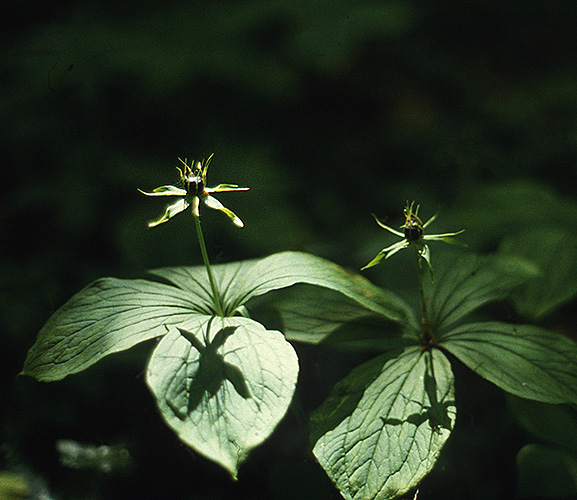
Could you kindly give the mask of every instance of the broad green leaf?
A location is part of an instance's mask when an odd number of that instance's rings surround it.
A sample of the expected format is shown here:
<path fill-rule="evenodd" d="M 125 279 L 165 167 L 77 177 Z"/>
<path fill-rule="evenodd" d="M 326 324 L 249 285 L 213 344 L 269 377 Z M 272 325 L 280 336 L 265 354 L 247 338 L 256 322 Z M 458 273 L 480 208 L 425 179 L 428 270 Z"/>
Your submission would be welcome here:
<path fill-rule="evenodd" d="M 172 326 L 154 350 L 147 369 L 147 382 L 156 399 L 163 418 L 184 442 L 206 457 L 222 465 L 235 477 L 239 466 L 246 458 L 251 449 L 260 444 L 270 435 L 287 410 L 292 398 L 298 374 L 297 354 L 279 331 L 267 331 L 261 324 L 246 318 L 238 317 L 229 318 L 205 317 L 203 322 L 189 332 Z"/>
<path fill-rule="evenodd" d="M 433 329 L 438 333 L 450 326 L 486 303 L 506 297 L 511 290 L 536 274 L 535 268 L 522 259 L 514 257 L 485 257 L 467 253 L 445 252 L 444 258 L 435 259 L 435 281 L 424 280 L 426 296 L 429 297 L 429 312 Z"/>
<path fill-rule="evenodd" d="M 516 461 L 517 471 L 517 498 L 574 498 L 577 494 L 577 454 L 572 454 L 554 447 L 538 444 L 529 444 L 522 448 L 518 453 Z"/>
<path fill-rule="evenodd" d="M 184 292 L 175 287 L 144 280 L 122 280 L 111 278 L 105 278 L 96 281 L 75 295 L 50 318 L 41 330 L 35 343 L 29 351 L 21 374 L 32 376 L 42 381 L 58 380 L 87 368 L 107 355 L 128 349 L 139 343 L 166 334 L 167 325 L 177 325 L 183 328 L 193 328 L 199 324 L 199 314 L 210 313 L 208 298 Z"/>
<path fill-rule="evenodd" d="M 323 287 L 334 290 L 353 300 L 368 310 L 395 321 L 406 324 L 417 324 L 412 310 L 403 300 L 393 293 L 376 286 L 359 274 L 349 272 L 340 266 L 330 261 L 310 254 L 298 252 L 284 252 L 275 254 L 256 262 L 254 266 L 241 275 L 231 286 L 231 295 L 237 297 L 237 303 L 242 304 L 254 297 L 299 283 L 304 283 Z"/>
<path fill-rule="evenodd" d="M 436 350 L 421 353 L 417 346 L 398 353 L 391 351 L 360 366 L 335 386 L 330 396 L 311 418 L 311 438 L 315 441 L 313 453 L 346 500 L 386 500 L 395 498 L 416 487 L 433 466 L 454 425 L 456 413 L 453 377 L 449 361 L 442 353 Z"/>
<path fill-rule="evenodd" d="M 560 228 L 540 227 L 509 235 L 502 241 L 499 251 L 505 255 L 516 255 L 535 263 L 540 272 L 525 285 L 514 292 L 512 297 L 518 310 L 523 316 L 532 320 L 538 320 L 552 312 L 561 305 L 567 302 L 577 294 L 577 240 L 574 233 Z"/>
<path fill-rule="evenodd" d="M 251 307 L 251 312 L 256 315 L 269 313 L 273 318 L 268 318 L 267 325 L 278 319 L 280 329 L 288 340 L 316 344 L 321 342 L 356 348 L 385 350 L 405 345 L 411 340 L 416 343 L 419 333 L 416 329 L 411 331 L 412 339 L 404 339 L 402 335 L 405 331 L 405 326 L 379 315 L 340 293 L 330 289 L 307 285 L 297 285 L 288 289 L 273 292 L 270 300 L 268 295 L 261 306 Z"/>
<path fill-rule="evenodd" d="M 530 325 L 516 325 L 497 322 L 485 322 L 463 325 L 439 337 L 439 344 L 478 374 L 504 390 L 520 397 L 548 403 L 577 403 L 577 343 L 562 335 Z"/>

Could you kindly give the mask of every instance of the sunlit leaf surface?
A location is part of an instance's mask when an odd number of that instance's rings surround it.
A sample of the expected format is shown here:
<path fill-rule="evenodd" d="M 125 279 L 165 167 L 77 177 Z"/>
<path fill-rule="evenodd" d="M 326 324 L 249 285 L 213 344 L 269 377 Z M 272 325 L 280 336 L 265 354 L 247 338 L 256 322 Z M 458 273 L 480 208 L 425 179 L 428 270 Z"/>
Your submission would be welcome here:
<path fill-rule="evenodd" d="M 401 354 L 392 352 L 378 357 L 358 367 L 337 385 L 327 400 L 312 416 L 311 430 L 315 456 L 346 500 L 383 500 L 395 498 L 416 487 L 421 479 L 431 470 L 454 425 L 456 412 L 452 371 L 448 360 L 442 353 L 435 350 L 423 353 L 417 347 L 404 350 Z"/>
<path fill-rule="evenodd" d="M 280 332 L 267 330 L 259 323 L 243 317 L 223 318 L 210 317 L 192 331 L 183 331 L 173 327 L 162 339 L 152 355 L 147 370 L 147 383 L 155 396 L 161 413 L 166 422 L 177 434 L 181 440 L 206 457 L 222 465 L 235 477 L 239 466 L 251 450 L 269 436 L 285 413 L 292 399 L 298 373 L 298 363 L 296 353 Z"/>
<path fill-rule="evenodd" d="M 577 493 L 577 453 L 572 454 L 553 446 L 538 444 L 530 444 L 523 447 L 518 453 L 516 461 L 517 471 L 517 490 L 518 498 L 574 498 Z"/>
<path fill-rule="evenodd" d="M 210 313 L 210 297 L 205 293 L 188 294 L 175 287 L 144 280 L 121 280 L 113 278 L 104 278 L 93 283 L 75 295 L 50 318 L 41 330 L 35 343 L 28 353 L 22 373 L 44 381 L 58 380 L 87 368 L 109 354 L 128 349 L 141 342 L 166 334 L 168 325 L 178 325 L 183 328 L 194 328 L 201 320 L 200 314 Z"/>

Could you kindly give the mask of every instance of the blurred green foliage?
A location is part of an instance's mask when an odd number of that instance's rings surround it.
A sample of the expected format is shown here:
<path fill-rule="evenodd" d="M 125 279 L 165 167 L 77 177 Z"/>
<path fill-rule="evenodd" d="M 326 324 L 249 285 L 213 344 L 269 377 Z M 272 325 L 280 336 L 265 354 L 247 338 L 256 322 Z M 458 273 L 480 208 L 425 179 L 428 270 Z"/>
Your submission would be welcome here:
<path fill-rule="evenodd" d="M 419 200 L 425 219 L 440 209 L 438 232 L 465 227 L 463 238 L 473 249 L 495 250 L 502 237 L 539 225 L 576 233 L 577 139 L 577 10 L 571 2 L 426 1 L 220 0 L 209 2 L 21 2 L 7 0 L 0 5 L 0 39 L 4 49 L 0 64 L 0 147 L 2 167 L 0 202 L 0 331 L 4 372 L 0 388 L 4 400 L 0 441 L 19 449 L 23 460 L 47 475 L 57 472 L 45 451 L 58 439 L 96 440 L 77 411 L 82 405 L 104 418 L 114 400 L 105 388 L 122 373 L 127 359 L 110 364 L 107 377 L 97 382 L 80 376 L 64 388 L 50 388 L 13 380 L 38 330 L 53 311 L 94 278 L 104 276 L 135 277 L 152 267 L 200 263 L 191 222 L 180 218 L 151 231 L 145 225 L 159 210 L 136 191 L 177 181 L 177 156 L 200 159 L 215 151 L 210 183 L 231 182 L 252 187 L 246 197 L 221 199 L 246 222 L 242 231 L 223 223 L 219 215 L 207 213 L 203 219 L 209 251 L 216 262 L 263 256 L 278 250 L 308 250 L 357 269 L 385 244 L 369 213 L 393 219 L 407 200 Z M 368 275 L 387 287 L 413 286 L 401 257 L 393 266 L 383 266 Z M 132 436 L 147 457 L 173 439 L 155 427 L 161 441 L 146 448 L 141 436 L 155 435 L 146 426 L 161 426 L 151 406 L 151 422 L 134 427 Z M 303 374 L 320 393 L 307 396 L 307 412 L 324 398 L 331 376 L 313 368 Z M 545 319 L 574 335 L 574 307 L 570 304 Z M 35 442 L 33 430 L 40 425 L 38 407 L 53 417 L 42 443 Z M 172 484 L 179 475 L 161 470 L 167 460 L 145 464 L 157 473 L 159 484 Z M 478 480 L 478 498 L 499 497 L 482 489 L 492 487 L 507 499 L 507 486 Z M 498 451 L 467 467 L 479 471 L 491 460 L 504 460 Z M 210 499 L 240 496 L 243 486 L 223 492 L 210 491 Z M 194 465 L 186 454 L 173 470 L 189 474 Z M 331 498 L 330 488 L 320 480 L 315 483 L 323 493 L 310 498 Z M 128 408 L 117 408 L 119 422 L 133 418 Z M 350 365 L 337 356 L 335 360 L 342 376 Z M 454 497 L 475 497 L 461 488 Z M 101 429 L 103 442 L 110 442 L 109 431 Z M 272 498 L 285 498 L 271 486 Z M 189 498 L 206 498 L 202 490 Z M 295 449 L 281 440 L 276 446 Z M 125 392 L 116 396 L 125 404 Z"/>

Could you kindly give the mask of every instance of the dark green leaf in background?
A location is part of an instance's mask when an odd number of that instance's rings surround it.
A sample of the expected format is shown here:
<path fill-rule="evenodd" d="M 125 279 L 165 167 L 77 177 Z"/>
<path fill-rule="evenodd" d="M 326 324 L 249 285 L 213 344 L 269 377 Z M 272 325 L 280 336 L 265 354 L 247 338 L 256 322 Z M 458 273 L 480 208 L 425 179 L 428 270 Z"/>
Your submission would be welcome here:
<path fill-rule="evenodd" d="M 572 455 L 564 451 L 543 444 L 530 444 L 523 447 L 518 454 L 516 462 L 517 470 L 517 498 L 574 498 L 577 493 L 577 455 Z"/>
<path fill-rule="evenodd" d="M 522 179 L 515 179 L 482 186 L 467 195 L 453 213 L 457 222 L 467 229 L 466 236 L 467 241 L 477 248 L 482 247 L 491 247 L 504 237 L 517 233 L 521 230 L 529 230 L 535 226 L 544 227 L 554 224 L 577 229 L 577 205 L 574 200 L 562 197 L 552 189 L 543 184 Z"/>
<path fill-rule="evenodd" d="M 514 292 L 512 297 L 519 313 L 528 319 L 535 321 L 549 315 L 560 306 L 573 298 L 577 293 L 577 239 L 574 232 L 562 228 L 538 226 L 524 231 L 511 234 L 507 236 L 502 240 L 499 250 L 502 254 L 522 257 L 535 264 L 540 273 Z"/>
<path fill-rule="evenodd" d="M 533 497 L 537 495 L 545 497 L 568 497 L 577 495 L 577 410 L 569 405 L 552 405 L 510 396 L 509 403 L 519 423 L 537 442 L 523 447 L 517 455 L 517 493 L 519 497 Z"/>
<path fill-rule="evenodd" d="M 554 404 L 548 404 L 516 397 L 510 395 L 509 402 L 515 416 L 522 427 L 541 443 L 548 443 L 566 450 L 577 455 L 577 410 L 568 405 Z"/>

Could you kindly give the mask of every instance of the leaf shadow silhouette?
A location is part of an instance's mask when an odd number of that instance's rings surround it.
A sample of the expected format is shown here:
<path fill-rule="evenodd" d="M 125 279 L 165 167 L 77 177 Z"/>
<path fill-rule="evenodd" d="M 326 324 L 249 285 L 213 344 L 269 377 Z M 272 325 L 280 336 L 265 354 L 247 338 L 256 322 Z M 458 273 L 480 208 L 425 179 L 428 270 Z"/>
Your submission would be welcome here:
<path fill-rule="evenodd" d="M 425 406 L 422 401 L 413 401 L 400 394 L 403 397 L 409 402 L 415 402 L 422 406 L 423 411 L 410 414 L 403 420 L 396 418 L 390 418 L 380 417 L 384 425 L 400 425 L 406 422 L 418 427 L 428 420 L 431 430 L 436 431 L 443 429 L 451 431 L 453 426 L 451 418 L 447 409 L 456 405 L 454 400 L 439 401 L 437 394 L 437 383 L 434 372 L 431 356 L 426 357 L 427 367 L 424 374 L 424 389 L 430 404 L 429 406 Z"/>
<path fill-rule="evenodd" d="M 196 373 L 187 388 L 188 396 L 187 414 L 183 416 L 182 411 L 178 411 L 179 417 L 184 419 L 194 411 L 201 403 L 206 393 L 209 398 L 218 393 L 226 379 L 230 382 L 235 390 L 244 400 L 251 397 L 250 391 L 243 373 L 238 367 L 225 361 L 223 354 L 218 352 L 230 336 L 234 334 L 238 326 L 230 326 L 220 329 L 213 338 L 212 342 L 208 342 L 211 325 L 214 316 L 208 323 L 205 337 L 207 341 L 206 346 L 191 332 L 178 328 L 181 334 L 199 353 L 199 365 Z"/>

